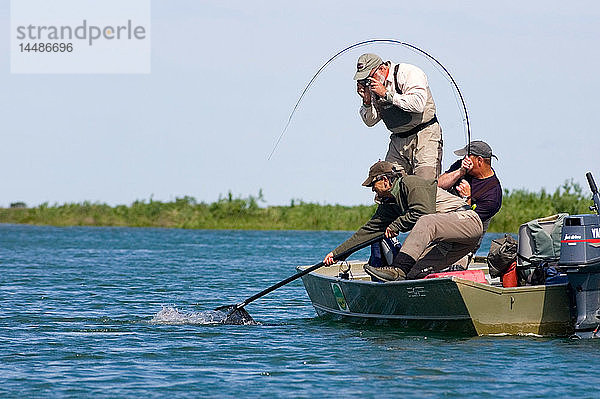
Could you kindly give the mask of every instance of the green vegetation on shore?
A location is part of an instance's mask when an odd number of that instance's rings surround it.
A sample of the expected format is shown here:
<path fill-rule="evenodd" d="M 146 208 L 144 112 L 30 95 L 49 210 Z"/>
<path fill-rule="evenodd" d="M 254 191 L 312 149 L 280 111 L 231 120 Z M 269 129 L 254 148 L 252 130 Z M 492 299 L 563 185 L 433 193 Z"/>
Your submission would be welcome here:
<path fill-rule="evenodd" d="M 375 210 L 375 205 L 344 206 L 338 205 L 323 205 L 292 200 L 289 206 L 278 206 L 260 207 L 259 203 L 262 199 L 262 192 L 257 196 L 250 196 L 246 198 L 234 198 L 231 193 L 226 197 L 209 204 L 197 201 L 191 197 L 177 198 L 174 202 L 148 201 L 136 201 L 129 206 L 121 205 L 112 207 L 105 204 L 88 202 L 59 205 L 50 205 L 46 203 L 33 208 L 0 208 L 0 223 L 7 223 L 64 226 L 108 226 L 163 227 L 197 229 L 309 230 L 355 230 L 368 220 Z M 545 191 L 531 192 L 522 189 L 505 192 L 501 211 L 493 218 L 488 232 L 516 232 L 520 224 L 533 219 L 563 212 L 572 214 L 589 213 L 589 208 L 591 195 L 584 195 L 580 186 L 572 181 L 568 181 L 551 194 Z"/>

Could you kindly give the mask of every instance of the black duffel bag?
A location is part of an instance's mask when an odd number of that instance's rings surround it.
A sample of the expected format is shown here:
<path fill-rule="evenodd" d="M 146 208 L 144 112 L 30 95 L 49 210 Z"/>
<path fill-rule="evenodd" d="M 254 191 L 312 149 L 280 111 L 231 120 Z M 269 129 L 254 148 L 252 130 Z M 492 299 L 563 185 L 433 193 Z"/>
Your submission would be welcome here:
<path fill-rule="evenodd" d="M 516 261 L 517 257 L 517 242 L 510 234 L 506 234 L 503 238 L 492 240 L 487 258 L 487 262 L 489 269 L 489 273 L 492 278 L 499 277 L 505 274 L 508 270 L 512 263 Z"/>

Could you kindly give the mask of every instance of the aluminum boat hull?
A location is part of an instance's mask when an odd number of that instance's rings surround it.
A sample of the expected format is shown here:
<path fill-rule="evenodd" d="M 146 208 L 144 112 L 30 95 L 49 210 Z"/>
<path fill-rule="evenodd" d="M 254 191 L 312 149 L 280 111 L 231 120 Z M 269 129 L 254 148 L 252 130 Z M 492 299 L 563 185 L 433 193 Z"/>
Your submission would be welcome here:
<path fill-rule="evenodd" d="M 433 331 L 446 331 L 469 335 L 493 335 L 497 334 L 553 336 L 570 336 L 573 332 L 573 314 L 567 284 L 547 286 L 531 286 L 508 288 L 452 277 L 382 283 L 372 282 L 362 269 L 364 262 L 351 262 L 350 279 L 339 278 L 339 266 L 325 267 L 302 277 L 307 293 L 318 315 L 332 319 L 381 324 L 391 324 L 403 329 Z M 298 270 L 305 268 L 299 265 Z"/>

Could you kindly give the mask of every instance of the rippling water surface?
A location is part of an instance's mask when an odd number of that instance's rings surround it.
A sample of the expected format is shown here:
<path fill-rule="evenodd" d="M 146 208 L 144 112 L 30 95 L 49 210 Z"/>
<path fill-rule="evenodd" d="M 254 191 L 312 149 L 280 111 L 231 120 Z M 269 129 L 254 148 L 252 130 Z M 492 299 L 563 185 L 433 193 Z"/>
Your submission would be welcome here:
<path fill-rule="evenodd" d="M 600 340 L 551 339 L 530 337 L 467 337 L 399 332 L 389 327 L 373 327 L 318 320 L 300 281 L 293 282 L 246 307 L 259 325 L 220 325 L 221 315 L 212 311 L 217 306 L 235 303 L 294 273 L 297 264 L 314 264 L 347 236 L 350 232 L 304 232 L 204 231 L 116 228 L 65 228 L 0 225 L 0 397 L 136 397 L 202 397 L 399 397 L 557 397 L 561 396 L 598 397 L 599 376 L 594 366 L 600 354 Z M 488 236 L 481 248 L 490 248 Z"/>

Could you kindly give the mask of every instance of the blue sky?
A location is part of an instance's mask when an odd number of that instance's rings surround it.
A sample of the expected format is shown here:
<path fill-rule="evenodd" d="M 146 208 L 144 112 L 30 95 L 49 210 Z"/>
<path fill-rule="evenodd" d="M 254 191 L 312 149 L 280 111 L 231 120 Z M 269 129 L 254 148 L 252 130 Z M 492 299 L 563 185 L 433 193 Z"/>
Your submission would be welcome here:
<path fill-rule="evenodd" d="M 590 1 L 507 1 L 503 3 L 430 1 L 416 7 L 414 2 L 273 2 L 172 0 L 152 2 L 152 72 L 148 75 L 19 75 L 10 73 L 9 1 L 0 2 L 0 23 L 6 36 L 0 42 L 0 112 L 2 124 L 0 207 L 20 200 L 29 204 L 95 201 L 126 205 L 137 199 L 169 200 L 188 194 L 208 203 L 231 191 L 236 195 L 256 194 L 261 188 L 268 204 L 288 204 L 291 198 L 320 203 L 365 204 L 372 202 L 372 194 L 360 185 L 370 165 L 386 153 L 389 138 L 384 125 L 366 128 L 358 115 L 359 101 L 352 78 L 357 58 L 362 52 L 376 52 L 385 59 L 416 64 L 427 72 L 444 134 L 444 168 L 456 158 L 451 152 L 466 143 L 459 105 L 447 79 L 425 58 L 399 46 L 381 45 L 354 50 L 336 61 L 321 75 L 300 106 L 291 125 L 270 162 L 268 156 L 304 86 L 319 67 L 337 51 L 356 42 L 376 38 L 389 38 L 411 43 L 431 53 L 449 69 L 462 89 L 471 116 L 472 138 L 488 141 L 500 159 L 494 166 L 505 188 L 554 189 L 570 178 L 585 184 L 584 172 L 591 170 L 600 182 L 598 159 L 600 145 L 595 118 L 599 108 L 600 72 L 600 4 Z"/>

